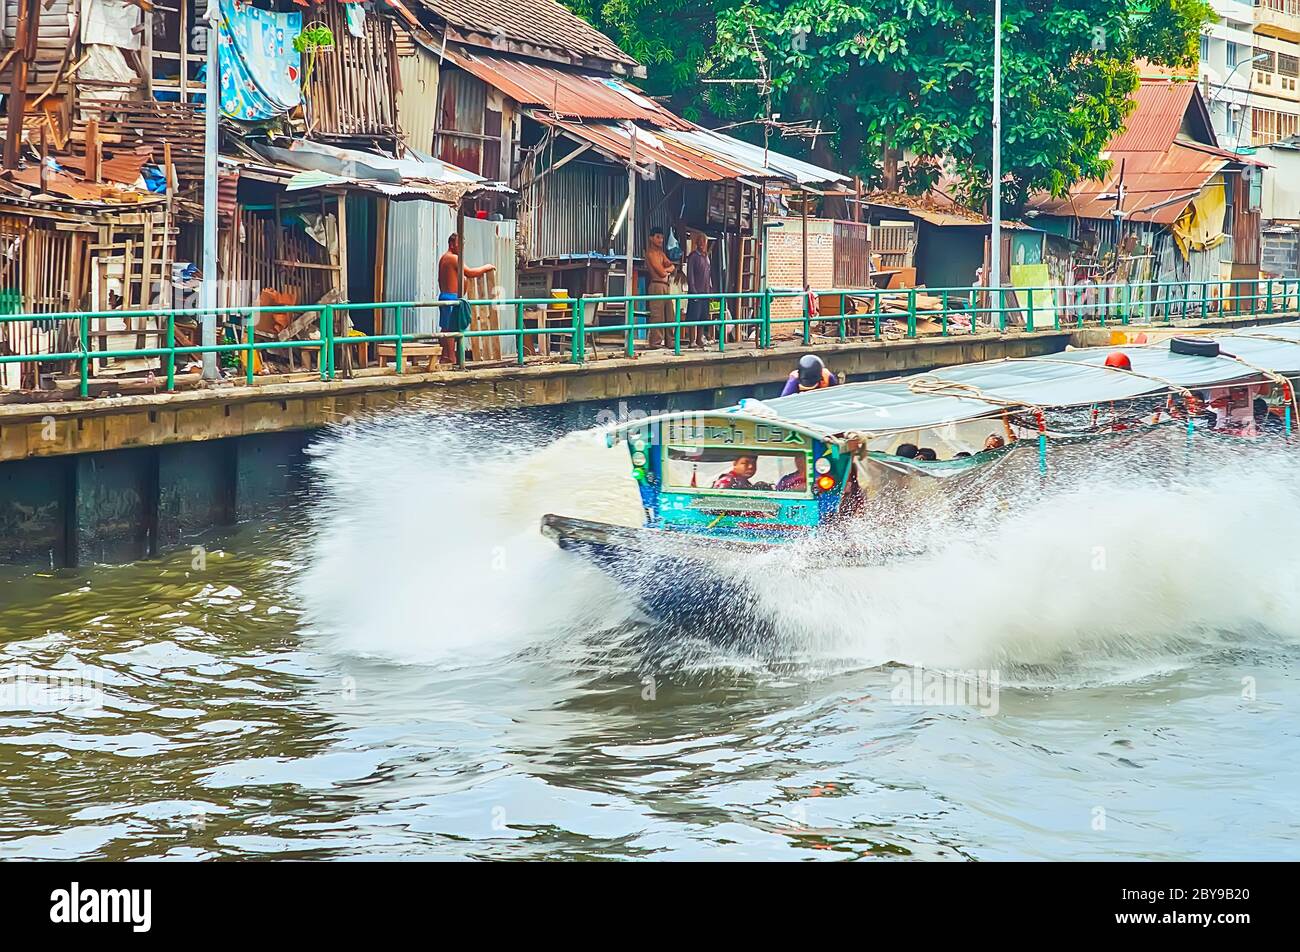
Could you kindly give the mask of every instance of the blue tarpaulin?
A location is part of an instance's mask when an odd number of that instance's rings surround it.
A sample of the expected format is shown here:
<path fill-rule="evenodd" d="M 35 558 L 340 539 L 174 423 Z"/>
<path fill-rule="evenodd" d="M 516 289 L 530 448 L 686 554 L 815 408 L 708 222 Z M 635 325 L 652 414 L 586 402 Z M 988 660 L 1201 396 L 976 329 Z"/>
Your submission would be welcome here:
<path fill-rule="evenodd" d="M 226 116 L 243 121 L 262 121 L 281 115 L 301 104 L 301 56 L 292 43 L 302 30 L 301 12 L 281 13 L 264 10 L 236 0 L 220 0 L 219 42 L 218 49 L 221 83 L 221 109 Z"/>

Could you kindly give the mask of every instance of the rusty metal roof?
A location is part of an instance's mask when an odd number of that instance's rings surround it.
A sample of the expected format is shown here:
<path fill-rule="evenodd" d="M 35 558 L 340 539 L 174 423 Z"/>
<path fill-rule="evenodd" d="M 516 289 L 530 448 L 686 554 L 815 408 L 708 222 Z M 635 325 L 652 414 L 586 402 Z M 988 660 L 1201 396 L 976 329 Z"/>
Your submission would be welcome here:
<path fill-rule="evenodd" d="M 721 134 L 705 130 L 652 129 L 637 125 L 636 157 L 638 166 L 647 167 L 652 163 L 685 178 L 701 181 L 776 179 L 789 182 L 832 181 L 842 177 L 836 173 L 769 151 L 767 167 L 762 164 L 762 149 Z M 593 147 L 599 152 L 619 162 L 627 162 L 632 158 L 631 122 L 576 122 L 535 114 L 535 119 Z"/>
<path fill-rule="evenodd" d="M 1062 199 L 1042 193 L 1032 198 L 1027 206 L 1043 214 L 1109 219 L 1117 209 L 1115 199 L 1100 196 L 1117 194 L 1122 173 L 1125 198 L 1122 210 L 1130 221 L 1173 224 L 1195 195 L 1230 163 L 1261 165 L 1259 161 L 1218 148 L 1203 99 L 1195 83 L 1160 79 L 1143 79 L 1133 97 L 1136 107 L 1127 120 L 1125 129 L 1112 138 L 1103 156 L 1112 162 L 1111 172 L 1102 180 L 1078 181 Z M 1185 136 L 1188 131 L 1206 141 L 1195 141 Z"/>
<path fill-rule="evenodd" d="M 1030 207 L 1042 213 L 1108 220 L 1116 209 L 1115 201 L 1100 196 L 1116 193 L 1122 172 L 1125 191 L 1124 211 L 1130 220 L 1166 224 L 1175 222 L 1192 198 L 1219 172 L 1234 160 L 1217 150 L 1203 150 L 1175 141 L 1166 152 L 1142 151 L 1110 154 L 1113 164 L 1111 172 L 1101 181 L 1093 180 L 1077 183 L 1067 196 L 1059 199 L 1044 195 L 1030 202 Z"/>
<path fill-rule="evenodd" d="M 504 40 L 561 53 L 596 58 L 627 67 L 638 67 L 636 61 L 598 30 L 554 0 L 512 0 L 508 3 L 500 0 L 416 0 L 417 4 L 428 10 L 467 39 L 484 38 L 487 42 L 500 46 Z"/>
<path fill-rule="evenodd" d="M 668 128 L 691 128 L 689 124 L 627 84 L 607 76 L 572 71 L 514 58 L 473 53 L 463 50 L 448 49 L 444 52 L 448 60 L 525 106 L 539 108 L 563 118 L 584 119 L 637 120 Z"/>
<path fill-rule="evenodd" d="M 1141 82 L 1132 97 L 1137 106 L 1127 119 L 1124 130 L 1114 136 L 1108 144 L 1110 150 L 1120 152 L 1150 151 L 1163 152 L 1175 142 L 1186 118 L 1201 128 L 1196 130 L 1212 146 L 1218 146 L 1196 82 L 1181 82 L 1164 79 L 1149 79 Z"/>
<path fill-rule="evenodd" d="M 718 159 L 689 150 L 649 129 L 638 127 L 636 150 L 638 166 L 647 167 L 653 163 L 682 177 L 700 181 L 720 181 L 756 173 Z M 628 123 L 594 122 L 582 123 L 536 116 L 538 120 L 596 148 L 601 154 L 625 163 L 631 159 L 631 131 Z"/>

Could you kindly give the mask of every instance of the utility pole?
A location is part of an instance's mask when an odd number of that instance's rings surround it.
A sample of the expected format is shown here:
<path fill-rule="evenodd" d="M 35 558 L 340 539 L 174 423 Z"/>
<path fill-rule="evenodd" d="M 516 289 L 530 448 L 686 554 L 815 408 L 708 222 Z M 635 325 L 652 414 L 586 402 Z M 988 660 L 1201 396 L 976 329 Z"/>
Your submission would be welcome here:
<path fill-rule="evenodd" d="M 1001 92 L 1002 54 L 1002 0 L 994 0 L 994 58 L 992 132 L 993 136 L 992 163 L 990 274 L 985 277 L 990 291 L 990 302 L 996 302 L 997 307 L 1001 307 L 1001 296 L 999 292 L 1001 279 Z"/>
<path fill-rule="evenodd" d="M 207 29 L 204 164 L 203 277 L 200 296 L 201 316 L 201 342 L 204 347 L 216 346 L 216 320 L 218 269 L 217 251 L 218 187 L 217 157 L 218 153 L 219 81 L 217 11 L 217 0 L 208 0 L 206 15 Z M 202 353 L 202 378 L 209 381 L 219 379 L 217 356 L 213 350 Z M 180 42 L 187 42 L 183 34 Z"/>
<path fill-rule="evenodd" d="M 629 121 L 630 129 L 630 154 L 628 170 L 628 202 L 626 240 L 626 266 L 625 293 L 629 296 L 635 295 L 636 289 L 634 283 L 633 260 L 634 256 L 636 192 L 638 172 L 636 167 L 637 155 L 637 126 L 635 121 Z"/>

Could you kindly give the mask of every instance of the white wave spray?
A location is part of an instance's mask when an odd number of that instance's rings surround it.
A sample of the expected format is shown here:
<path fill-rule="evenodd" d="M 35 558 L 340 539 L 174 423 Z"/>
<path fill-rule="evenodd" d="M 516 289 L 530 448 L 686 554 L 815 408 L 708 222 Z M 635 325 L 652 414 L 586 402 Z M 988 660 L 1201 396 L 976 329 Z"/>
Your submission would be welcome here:
<path fill-rule="evenodd" d="M 995 668 L 1050 682 L 1136 677 L 1177 666 L 1191 655 L 1253 642 L 1300 643 L 1300 502 L 1288 449 L 1207 454 L 1173 476 L 1161 461 L 1133 455 L 1118 462 L 1088 453 L 1085 479 L 1055 472 L 1048 490 L 1011 496 L 1017 503 L 961 512 L 939 506 L 909 526 L 909 546 L 921 539 L 926 554 L 865 567 L 825 568 L 814 550 L 799 546 L 755 559 L 744 572 L 757 609 L 778 633 L 773 645 L 742 641 L 732 654 L 801 663 L 809 674 L 894 663 L 954 669 Z M 319 443 L 313 454 L 321 498 L 313 507 L 314 540 L 299 589 L 310 620 L 339 650 L 401 661 L 457 664 L 612 629 L 635 617 L 635 609 L 606 577 L 539 536 L 538 519 L 546 511 L 635 526 L 642 516 L 623 448 L 607 449 L 597 431 L 575 432 L 549 443 L 522 417 L 510 420 L 413 417 L 345 428 Z M 896 528 L 869 521 L 854 531 L 878 551 L 897 540 Z"/>
<path fill-rule="evenodd" d="M 608 449 L 596 431 L 575 432 L 552 442 L 521 418 L 430 417 L 414 414 L 382 422 L 339 428 L 311 449 L 320 497 L 312 505 L 313 539 L 298 590 L 310 623 L 340 651 L 406 662 L 458 663 L 510 653 L 544 638 L 556 638 L 618 624 L 634 610 L 600 572 L 564 555 L 539 534 L 539 519 L 545 512 L 583 513 L 604 521 L 636 524 L 642 515 L 625 454 Z"/>

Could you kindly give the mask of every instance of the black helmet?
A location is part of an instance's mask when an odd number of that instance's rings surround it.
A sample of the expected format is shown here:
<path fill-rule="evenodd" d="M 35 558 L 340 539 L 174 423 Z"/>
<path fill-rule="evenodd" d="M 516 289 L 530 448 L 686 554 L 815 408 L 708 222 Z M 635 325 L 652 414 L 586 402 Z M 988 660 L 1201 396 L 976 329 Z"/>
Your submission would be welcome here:
<path fill-rule="evenodd" d="M 815 355 L 809 354 L 800 358 L 798 365 L 798 381 L 801 386 L 808 387 L 818 386 L 822 382 L 824 367 L 823 361 Z"/>

